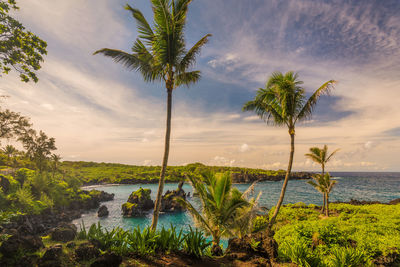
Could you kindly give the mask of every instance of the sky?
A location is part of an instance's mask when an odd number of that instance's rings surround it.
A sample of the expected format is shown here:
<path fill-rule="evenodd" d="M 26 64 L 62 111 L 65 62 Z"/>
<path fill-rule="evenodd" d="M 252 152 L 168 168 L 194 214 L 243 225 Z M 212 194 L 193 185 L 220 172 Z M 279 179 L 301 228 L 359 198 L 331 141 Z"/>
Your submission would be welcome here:
<path fill-rule="evenodd" d="M 262 88 L 273 71 L 297 71 L 308 95 L 332 78 L 338 81 L 330 96 L 322 96 L 311 120 L 297 125 L 294 170 L 312 171 L 321 168 L 304 157 L 310 147 L 328 145 L 330 150 L 341 149 L 327 166 L 327 171 L 400 171 L 400 15 L 400 4 L 399 0 L 371 1 L 251 0 L 195 0 L 190 4 L 185 34 L 188 48 L 207 33 L 213 35 L 203 49 L 194 68 L 202 72 L 202 79 L 195 86 L 178 88 L 173 92 L 172 131 L 169 165 L 181 165 L 194 162 L 217 165 L 273 169 L 286 169 L 290 146 L 290 139 L 287 129 L 268 125 L 250 112 L 241 112 L 242 105 L 253 98 L 258 88 Z M 39 83 L 22 83 L 16 74 L 2 75 L 0 93 L 10 96 L 0 104 L 29 117 L 37 130 L 42 130 L 56 139 L 57 153 L 65 160 L 78 160 L 146 165 L 160 165 L 164 146 L 166 110 L 166 91 L 162 83 L 145 83 L 139 73 L 132 72 L 102 55 L 92 55 L 94 51 L 105 47 L 129 51 L 137 37 L 135 21 L 124 7 L 127 3 L 141 10 L 148 21 L 152 21 L 152 12 L 149 0 L 19 0 L 20 10 L 14 14 L 26 27 L 48 43 L 48 53 L 38 74 Z"/>

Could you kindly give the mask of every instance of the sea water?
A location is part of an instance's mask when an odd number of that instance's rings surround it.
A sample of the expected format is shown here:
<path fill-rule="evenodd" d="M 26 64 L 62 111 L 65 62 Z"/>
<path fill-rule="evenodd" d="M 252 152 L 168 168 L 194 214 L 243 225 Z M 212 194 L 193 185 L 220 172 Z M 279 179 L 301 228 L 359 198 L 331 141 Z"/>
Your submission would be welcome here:
<path fill-rule="evenodd" d="M 348 201 L 351 199 L 387 202 L 400 197 L 400 173 L 332 173 L 338 181 L 330 195 L 330 201 Z M 138 226 L 142 229 L 151 224 L 152 216 L 152 212 L 149 212 L 147 216 L 131 218 L 126 218 L 121 215 L 121 205 L 126 202 L 130 194 L 141 187 L 151 189 L 151 198 L 155 200 L 158 184 L 137 184 L 133 185 L 103 185 L 86 187 L 85 190 L 96 189 L 116 194 L 114 200 L 102 203 L 109 209 L 109 217 L 97 218 L 97 210 L 92 210 L 82 216 L 82 218 L 75 220 L 74 223 L 79 226 L 83 221 L 86 227 L 98 222 L 104 227 L 108 229 L 116 227 L 121 227 L 125 229 L 131 229 Z M 306 204 L 312 204 L 321 205 L 323 200 L 322 195 L 304 180 L 289 180 L 284 200 L 284 204 L 302 202 Z M 263 192 L 259 201 L 260 206 L 268 208 L 276 204 L 279 197 L 283 181 L 264 181 L 256 184 L 253 196 L 257 196 L 260 191 Z M 169 228 L 171 224 L 178 229 L 188 230 L 189 226 L 195 227 L 194 221 L 188 212 L 178 212 L 176 213 L 164 213 L 160 214 L 158 227 L 164 227 Z M 167 183 L 164 188 L 164 192 L 168 190 L 176 190 L 178 183 Z M 196 207 L 199 208 L 200 204 L 198 197 L 189 197 L 189 201 Z M 190 184 L 185 183 L 183 187 L 185 192 L 189 192 L 193 196 L 193 190 Z M 234 184 L 241 191 L 245 191 L 251 184 Z"/>

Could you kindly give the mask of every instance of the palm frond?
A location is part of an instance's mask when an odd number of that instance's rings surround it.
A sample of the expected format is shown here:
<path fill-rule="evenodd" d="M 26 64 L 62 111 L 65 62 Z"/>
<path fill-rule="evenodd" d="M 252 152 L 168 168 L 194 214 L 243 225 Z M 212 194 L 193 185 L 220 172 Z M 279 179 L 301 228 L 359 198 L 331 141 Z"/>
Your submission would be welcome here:
<path fill-rule="evenodd" d="M 322 85 L 322 86 L 313 93 L 303 107 L 295 119 L 295 121 L 300 121 L 306 119 L 310 119 L 313 111 L 317 102 L 321 95 L 325 94 L 329 94 L 330 91 L 337 82 L 334 80 L 330 80 Z"/>
<path fill-rule="evenodd" d="M 175 78 L 175 87 L 178 87 L 182 85 L 187 85 L 185 86 L 189 87 L 189 85 L 193 84 L 199 81 L 201 77 L 200 72 L 201 71 L 194 71 L 190 72 L 184 72 L 176 75 Z"/>
<path fill-rule="evenodd" d="M 125 7 L 126 10 L 129 10 L 136 21 L 139 34 L 140 34 L 139 37 L 144 39 L 148 42 L 146 43 L 150 45 L 154 38 L 154 34 L 152 29 L 140 10 L 133 8 L 128 3 Z"/>
<path fill-rule="evenodd" d="M 196 43 L 186 54 L 182 59 L 179 64 L 178 63 L 177 69 L 179 72 L 183 72 L 185 71 L 193 65 L 196 59 L 196 56 L 199 54 L 202 47 L 203 46 L 208 42 L 209 38 L 209 37 L 213 36 L 211 34 L 207 34 Z"/>

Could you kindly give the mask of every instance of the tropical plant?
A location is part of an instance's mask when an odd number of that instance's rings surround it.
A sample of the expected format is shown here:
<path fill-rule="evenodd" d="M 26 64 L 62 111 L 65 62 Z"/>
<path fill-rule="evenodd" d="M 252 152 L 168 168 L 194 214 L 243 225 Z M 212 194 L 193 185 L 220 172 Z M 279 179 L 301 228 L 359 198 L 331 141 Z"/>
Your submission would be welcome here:
<path fill-rule="evenodd" d="M 186 253 L 195 257 L 199 258 L 205 255 L 206 251 L 206 250 L 210 245 L 211 242 L 208 242 L 205 237 L 204 237 L 202 232 L 197 229 L 193 230 L 190 225 L 189 228 L 189 232 L 184 235 L 183 244 L 183 249 Z"/>
<path fill-rule="evenodd" d="M 243 111 L 253 111 L 262 119 L 277 126 L 284 126 L 288 127 L 288 131 L 291 139 L 291 148 L 288 166 L 278 202 L 269 223 L 269 229 L 275 222 L 280 208 L 284 199 L 285 193 L 292 167 L 295 147 L 294 143 L 295 139 L 295 127 L 297 123 L 311 118 L 314 109 L 320 96 L 328 93 L 335 83 L 335 81 L 331 80 L 325 83 L 310 96 L 307 100 L 304 88 L 300 86 L 304 83 L 298 79 L 298 74 L 290 71 L 285 74 L 278 72 L 274 72 L 266 84 L 265 88 L 260 88 L 257 93 L 254 99 L 246 103 L 243 107 Z"/>
<path fill-rule="evenodd" d="M 311 152 L 305 154 L 306 157 L 317 163 L 321 165 L 322 171 L 322 175 L 326 174 L 325 173 L 325 167 L 329 160 L 341 149 L 337 149 L 330 154 L 328 156 L 328 147 L 329 146 L 325 145 L 322 149 L 317 147 L 312 147 L 308 150 Z M 324 194 L 323 195 L 323 205 L 321 211 L 323 213 L 324 213 L 326 205 L 325 200 L 325 193 L 324 193 L 317 189 L 319 191 Z"/>
<path fill-rule="evenodd" d="M 198 177 L 189 176 L 188 178 L 190 181 L 201 202 L 201 211 L 199 211 L 187 200 L 180 198 L 177 199 L 181 204 L 186 206 L 188 210 L 194 218 L 198 226 L 208 234 L 212 236 L 212 242 L 213 246 L 212 250 L 214 255 L 218 255 L 222 253 L 222 251 L 219 245 L 221 237 L 226 236 L 233 236 L 230 226 L 234 225 L 234 221 L 237 217 L 240 209 L 249 205 L 249 202 L 244 198 L 242 193 L 236 188 L 232 188 L 232 181 L 230 172 L 213 174 L 215 173 L 208 171 L 203 173 Z"/>
<path fill-rule="evenodd" d="M 157 225 L 165 179 L 165 174 L 168 161 L 170 143 L 171 123 L 172 93 L 174 89 L 182 85 L 188 86 L 197 82 L 200 78 L 200 71 L 188 71 L 195 64 L 196 56 L 200 51 L 201 47 L 208 42 L 209 34 L 200 39 L 192 48 L 187 51 L 185 47 L 184 30 L 188 8 L 191 0 L 151 0 L 154 17 L 154 25 L 151 26 L 140 11 L 128 5 L 126 7 L 132 14 L 137 23 L 139 37 L 135 42 L 132 48 L 133 54 L 118 50 L 105 48 L 97 51 L 94 54 L 100 53 L 106 56 L 113 58 L 115 62 L 121 63 L 129 69 L 139 71 L 142 75 L 145 81 L 164 81 L 167 92 L 167 113 L 165 143 L 164 153 L 161 170 L 159 184 L 151 227 L 154 231 Z"/>
<path fill-rule="evenodd" d="M 321 266 L 322 262 L 318 255 L 315 255 L 310 247 L 306 243 L 300 240 L 292 243 L 286 242 L 282 243 L 279 247 L 278 254 L 279 252 L 279 257 L 286 261 L 290 260 L 291 262 L 295 263 L 299 266 L 306 267 Z"/>
<path fill-rule="evenodd" d="M 35 130 L 31 132 L 20 137 L 19 140 L 22 141 L 23 145 L 26 150 L 27 155 L 32 159 L 35 164 L 37 170 L 41 173 L 46 169 L 47 165 L 47 160 L 51 155 L 53 150 L 57 149 L 55 145 L 55 138 L 50 138 L 41 130 L 38 135 Z"/>
<path fill-rule="evenodd" d="M 336 180 L 332 180 L 330 175 L 331 174 L 327 173 L 323 175 L 321 174 L 316 174 L 312 176 L 312 177 L 314 181 L 307 181 L 307 183 L 311 185 L 318 191 L 322 193 L 324 197 L 325 211 L 325 215 L 329 217 L 329 195 L 337 181 Z"/>
<path fill-rule="evenodd" d="M 349 247 L 338 247 L 340 248 L 335 248 L 331 249 L 331 260 L 329 266 L 334 267 L 361 267 L 374 266 L 371 261 L 369 257 L 366 255 L 365 251 L 355 248 Z"/>
<path fill-rule="evenodd" d="M 61 158 L 61 156 L 60 155 L 52 154 L 50 158 L 51 158 L 51 162 L 53 175 L 53 180 L 54 178 L 54 177 L 56 173 L 59 169 L 59 165 Z"/>

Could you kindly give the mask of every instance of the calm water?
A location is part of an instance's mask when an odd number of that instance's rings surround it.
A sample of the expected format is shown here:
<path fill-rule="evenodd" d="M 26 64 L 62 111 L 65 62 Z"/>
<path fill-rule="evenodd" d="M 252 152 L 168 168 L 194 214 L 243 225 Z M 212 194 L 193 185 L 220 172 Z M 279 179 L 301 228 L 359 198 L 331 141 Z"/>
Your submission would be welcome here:
<path fill-rule="evenodd" d="M 351 199 L 387 202 L 396 198 L 400 198 L 400 173 L 331 173 L 337 178 L 338 182 L 330 196 L 330 201 L 348 201 Z M 124 218 L 121 214 L 121 206 L 128 198 L 131 192 L 136 190 L 142 187 L 152 189 L 152 199 L 155 200 L 158 184 L 138 185 L 117 185 L 93 186 L 85 189 L 96 189 L 116 194 L 113 201 L 102 203 L 106 205 L 110 213 L 107 218 L 97 218 L 97 210 L 93 210 L 73 222 L 78 225 L 83 221 L 87 227 L 94 223 L 100 221 L 101 225 L 107 228 L 111 228 L 119 226 L 125 229 L 133 228 L 139 225 L 142 228 L 151 224 L 151 211 L 147 217 L 133 218 Z M 307 204 L 313 203 L 318 205 L 322 204 L 322 196 L 303 180 L 296 180 L 294 181 L 289 181 L 284 203 L 290 203 L 303 202 Z M 280 193 L 283 181 L 277 182 L 265 181 L 257 184 L 255 190 L 255 195 L 262 190 L 262 195 L 260 201 L 260 206 L 270 207 L 275 205 Z M 178 228 L 186 229 L 194 224 L 190 214 L 184 212 L 179 213 L 173 213 L 161 214 L 159 220 L 159 224 L 168 227 L 172 224 Z M 177 188 L 177 183 L 165 184 L 165 190 L 173 190 Z M 242 191 L 247 189 L 250 184 L 239 184 L 235 186 Z M 186 192 L 193 194 L 191 185 L 185 184 L 183 188 Z M 189 199 L 195 206 L 199 205 L 198 199 L 194 198 Z"/>

